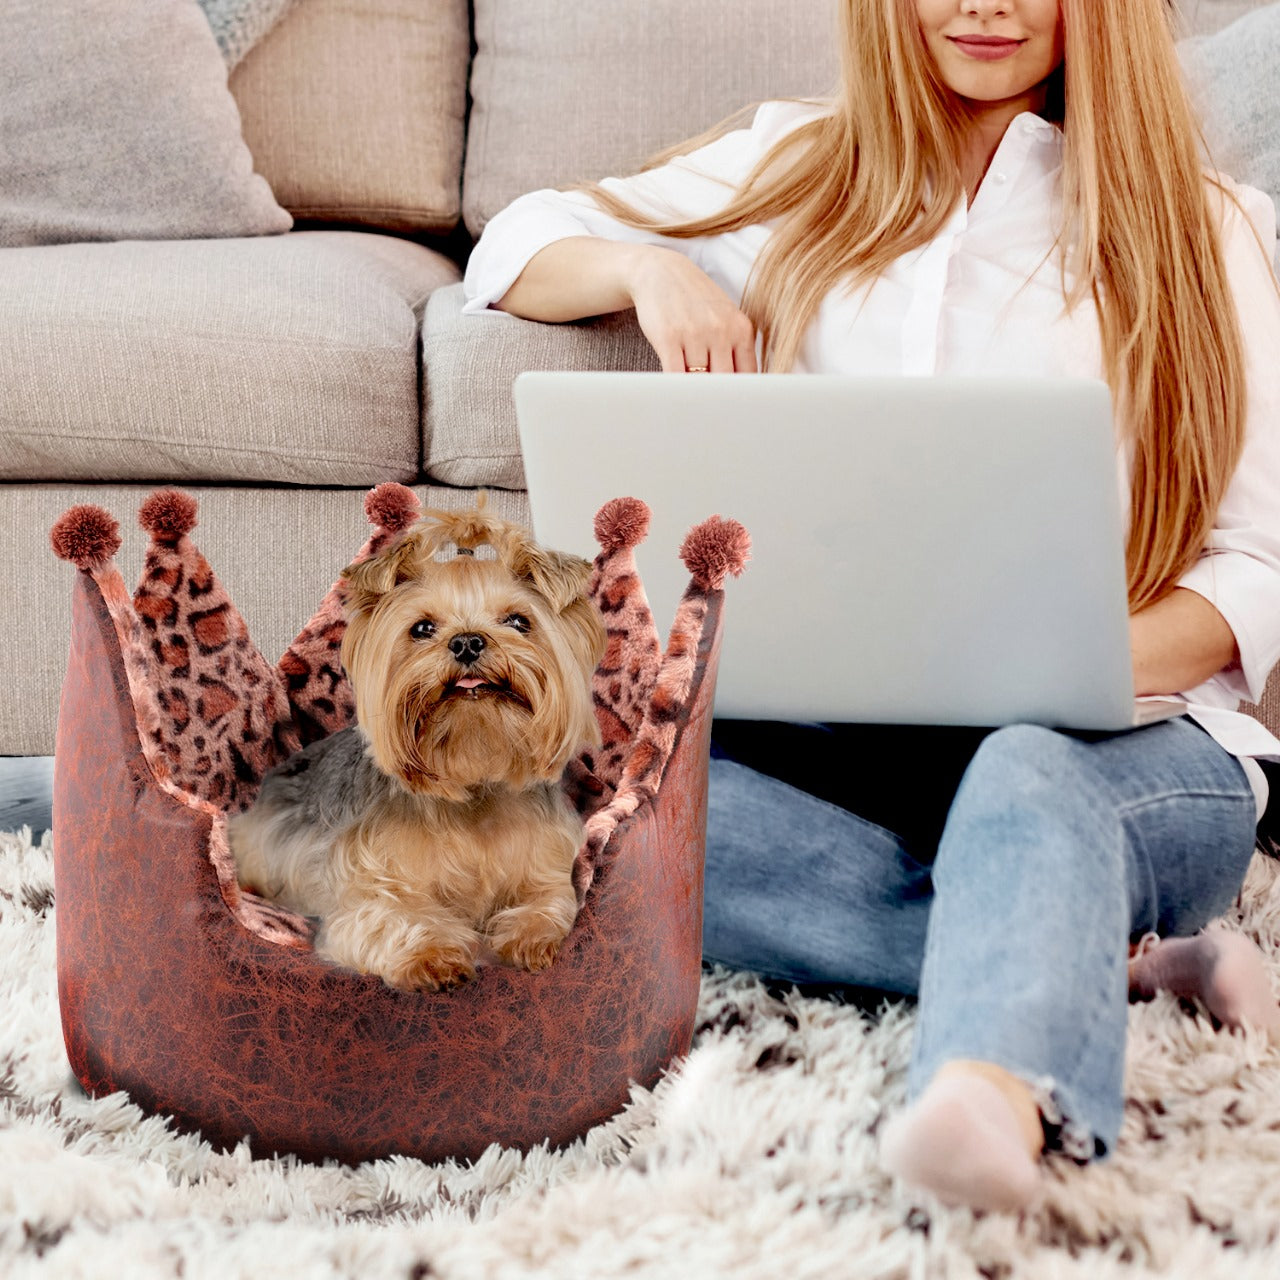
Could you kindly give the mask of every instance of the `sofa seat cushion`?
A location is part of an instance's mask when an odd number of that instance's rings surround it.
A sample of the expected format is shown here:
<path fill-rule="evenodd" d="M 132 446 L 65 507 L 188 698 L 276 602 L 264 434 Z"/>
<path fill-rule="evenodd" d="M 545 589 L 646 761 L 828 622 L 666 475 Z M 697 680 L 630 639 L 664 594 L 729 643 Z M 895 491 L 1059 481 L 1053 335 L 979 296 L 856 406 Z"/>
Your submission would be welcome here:
<path fill-rule="evenodd" d="M 80 244 L 3 250 L 0 265 L 0 480 L 264 482 L 342 486 L 415 479 L 420 463 L 417 336 L 422 308 L 433 289 L 460 278 L 456 264 L 421 245 L 371 233 L 297 232 L 273 238 Z"/>
<path fill-rule="evenodd" d="M 512 392 L 513 381 L 523 370 L 659 370 L 659 360 L 636 323 L 634 310 L 570 324 L 543 324 L 496 312 L 464 316 L 461 284 L 438 290 L 429 300 L 423 324 L 424 428 L 424 467 L 430 479 L 450 485 L 524 489 L 525 481 Z"/>

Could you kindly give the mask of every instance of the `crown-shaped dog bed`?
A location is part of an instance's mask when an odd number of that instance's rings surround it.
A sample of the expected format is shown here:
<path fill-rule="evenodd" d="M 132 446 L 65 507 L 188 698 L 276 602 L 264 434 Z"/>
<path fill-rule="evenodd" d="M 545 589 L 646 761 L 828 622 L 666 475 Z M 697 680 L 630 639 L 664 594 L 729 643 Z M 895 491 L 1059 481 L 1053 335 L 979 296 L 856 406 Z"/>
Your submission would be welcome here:
<path fill-rule="evenodd" d="M 633 548 L 647 533 L 649 510 L 636 499 L 617 499 L 600 510 L 591 593 L 607 621 L 608 648 L 593 681 L 604 745 L 572 762 L 563 785 L 587 823 L 575 870 L 581 912 L 554 965 L 539 974 L 491 966 L 456 991 L 406 993 L 320 960 L 311 949 L 311 923 L 240 890 L 226 839 L 226 818 L 251 804 L 264 773 L 300 747 L 349 723 L 354 699 L 337 657 L 345 624 L 338 583 L 275 667 L 262 658 L 220 582 L 191 539 L 197 508 L 190 496 L 168 489 L 148 498 L 139 516 L 151 539 L 139 586 L 131 598 L 113 559 L 120 545 L 117 522 L 98 506 L 72 507 L 53 528 L 54 551 L 77 566 L 69 664 L 61 702 L 55 767 L 54 822 L 58 987 L 65 1043 L 75 1075 L 95 1096 L 119 1090 L 225 1147 L 247 1137 L 254 1151 L 356 1161 L 396 1153 L 428 1159 L 476 1157 L 487 1145 L 563 1144 L 625 1105 L 631 1081 L 649 1085 L 690 1044 L 700 978 L 701 892 L 708 749 L 724 578 L 741 570 L 749 547 L 742 526 L 715 517 L 692 530 L 680 552 L 692 576 L 663 653 L 636 569 Z M 373 555 L 417 521 L 420 505 L 411 490 L 390 483 L 372 490 L 364 505 L 374 531 L 356 559 Z"/>

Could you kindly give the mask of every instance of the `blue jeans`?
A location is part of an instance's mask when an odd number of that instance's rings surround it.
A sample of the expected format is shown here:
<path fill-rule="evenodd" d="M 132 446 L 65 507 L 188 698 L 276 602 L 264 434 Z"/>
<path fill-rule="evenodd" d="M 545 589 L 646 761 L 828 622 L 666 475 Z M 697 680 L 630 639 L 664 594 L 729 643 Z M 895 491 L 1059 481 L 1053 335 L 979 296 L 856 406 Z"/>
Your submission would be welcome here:
<path fill-rule="evenodd" d="M 1253 793 L 1241 765 L 1192 722 L 1182 718 L 1120 735 L 1082 735 L 1019 724 L 985 734 L 923 729 L 905 732 L 916 748 L 889 764 L 908 776 L 897 802 L 903 821 L 881 812 L 874 821 L 729 758 L 712 759 L 705 884 L 704 954 L 710 959 L 792 981 L 854 984 L 919 996 L 919 1018 L 908 1089 L 916 1097 L 946 1060 L 975 1059 L 999 1064 L 1034 1087 L 1051 1144 L 1083 1160 L 1112 1148 L 1121 1123 L 1129 940 L 1142 934 L 1189 935 L 1228 908 L 1239 890 L 1254 848 L 1256 814 Z M 874 731 L 864 731 L 859 757 L 813 728 L 813 752 L 835 745 L 842 769 L 881 768 Z M 930 737 L 947 733 L 935 772 Z M 792 741 L 782 772 L 795 774 L 797 751 Z"/>

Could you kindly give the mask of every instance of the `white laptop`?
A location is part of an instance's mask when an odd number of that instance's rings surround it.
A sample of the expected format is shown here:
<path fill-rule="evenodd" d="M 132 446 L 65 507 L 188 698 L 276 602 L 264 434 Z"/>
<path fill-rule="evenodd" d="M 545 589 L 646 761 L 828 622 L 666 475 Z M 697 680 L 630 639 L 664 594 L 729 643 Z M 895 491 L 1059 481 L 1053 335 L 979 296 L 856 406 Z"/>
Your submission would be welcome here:
<path fill-rule="evenodd" d="M 870 378 L 818 375 L 523 373 L 515 383 L 515 399 L 535 534 L 545 545 L 593 556 L 593 514 L 610 498 L 635 495 L 650 505 L 653 523 L 636 556 L 663 638 L 689 576 L 677 556 L 687 529 L 714 513 L 742 521 L 752 537 L 752 557 L 742 578 L 728 582 L 716 714 L 761 719 L 990 726 L 1023 721 L 1080 729 L 1117 730 L 1180 713 L 1180 702 L 1134 698 L 1128 630 L 1120 495 L 1109 389 L 1098 381 L 1036 378 Z"/>

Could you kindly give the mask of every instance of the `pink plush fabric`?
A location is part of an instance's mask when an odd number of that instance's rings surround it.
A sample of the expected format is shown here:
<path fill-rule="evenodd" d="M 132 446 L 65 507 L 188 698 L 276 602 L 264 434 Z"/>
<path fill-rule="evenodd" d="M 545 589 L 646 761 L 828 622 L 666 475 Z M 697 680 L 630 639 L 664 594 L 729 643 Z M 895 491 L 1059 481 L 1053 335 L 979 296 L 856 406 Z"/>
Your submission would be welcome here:
<path fill-rule="evenodd" d="M 342 605 L 341 580 L 337 580 L 323 599 L 319 608 L 281 658 L 276 667 L 285 685 L 302 744 L 306 745 L 348 725 L 355 714 L 354 696 L 340 663 L 340 647 L 346 624 Z M 373 488 L 365 499 L 364 510 L 375 530 L 352 560 L 357 563 L 375 554 L 418 519 L 421 507 L 418 497 L 405 486 L 390 481 Z"/>

